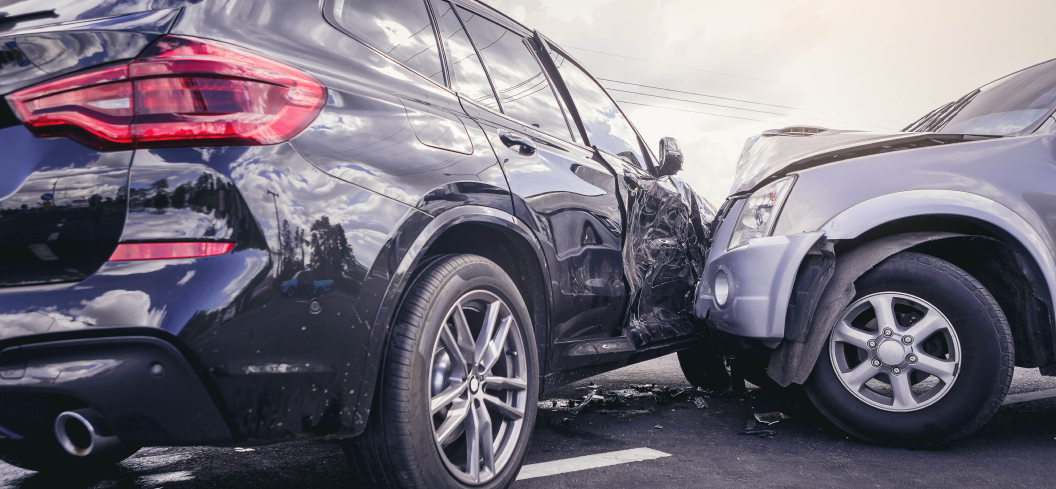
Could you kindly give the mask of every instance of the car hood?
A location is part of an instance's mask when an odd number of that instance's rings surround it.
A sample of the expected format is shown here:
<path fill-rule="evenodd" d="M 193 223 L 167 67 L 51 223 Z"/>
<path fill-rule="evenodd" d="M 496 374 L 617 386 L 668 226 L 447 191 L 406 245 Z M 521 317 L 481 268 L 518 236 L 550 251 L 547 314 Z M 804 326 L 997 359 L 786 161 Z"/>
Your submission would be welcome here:
<path fill-rule="evenodd" d="M 801 128 L 786 128 L 766 132 L 748 139 L 737 165 L 735 179 L 730 194 L 739 194 L 751 191 L 763 184 L 793 171 L 852 158 L 893 151 L 906 150 L 972 140 L 976 137 L 954 134 L 916 133 L 876 133 L 872 132 L 813 128 L 816 132 L 794 131 Z"/>

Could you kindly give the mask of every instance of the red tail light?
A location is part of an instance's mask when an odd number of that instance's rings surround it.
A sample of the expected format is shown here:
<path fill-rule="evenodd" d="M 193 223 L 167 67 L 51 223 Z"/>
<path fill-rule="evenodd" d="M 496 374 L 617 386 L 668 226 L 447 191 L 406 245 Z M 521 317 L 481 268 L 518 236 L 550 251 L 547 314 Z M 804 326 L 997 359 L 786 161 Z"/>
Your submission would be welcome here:
<path fill-rule="evenodd" d="M 196 258 L 216 256 L 224 254 L 234 249 L 235 243 L 225 242 L 175 242 L 173 243 L 125 243 L 119 244 L 109 261 L 134 261 L 168 259 Z"/>
<path fill-rule="evenodd" d="M 103 67 L 65 77 L 13 93 L 7 97 L 22 122 L 38 137 L 65 136 L 102 151 L 154 147 L 276 144 L 289 140 L 305 129 L 316 118 L 326 100 L 326 88 L 304 72 L 234 46 L 216 41 L 165 35 L 131 63 Z"/>

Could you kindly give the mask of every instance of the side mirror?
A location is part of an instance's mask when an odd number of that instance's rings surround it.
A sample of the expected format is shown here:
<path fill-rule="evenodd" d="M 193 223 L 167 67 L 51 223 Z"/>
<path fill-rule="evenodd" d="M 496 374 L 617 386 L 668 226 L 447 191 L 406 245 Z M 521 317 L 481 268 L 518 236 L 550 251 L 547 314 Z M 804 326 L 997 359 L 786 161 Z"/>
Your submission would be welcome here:
<path fill-rule="evenodd" d="M 673 175 L 682 169 L 684 158 L 682 153 L 679 148 L 677 140 L 670 137 L 663 137 L 660 141 L 659 152 L 660 164 L 657 170 L 657 176 L 664 176 Z"/>

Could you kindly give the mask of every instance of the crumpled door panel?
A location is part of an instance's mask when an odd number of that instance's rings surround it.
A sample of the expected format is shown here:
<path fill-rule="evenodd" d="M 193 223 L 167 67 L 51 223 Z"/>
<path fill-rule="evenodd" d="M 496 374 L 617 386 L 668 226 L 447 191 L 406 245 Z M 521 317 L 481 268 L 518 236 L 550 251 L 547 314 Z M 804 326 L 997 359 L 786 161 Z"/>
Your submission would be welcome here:
<path fill-rule="evenodd" d="M 690 335 L 698 329 L 691 317 L 693 292 L 703 267 L 707 249 L 707 243 L 700 223 L 694 224 L 692 206 L 696 200 L 690 189 L 682 185 L 677 186 L 667 178 L 658 179 L 621 159 L 601 153 L 604 160 L 623 174 L 619 182 L 626 210 L 626 230 L 623 251 L 624 270 L 629 288 L 626 334 L 639 347 L 652 343 Z"/>

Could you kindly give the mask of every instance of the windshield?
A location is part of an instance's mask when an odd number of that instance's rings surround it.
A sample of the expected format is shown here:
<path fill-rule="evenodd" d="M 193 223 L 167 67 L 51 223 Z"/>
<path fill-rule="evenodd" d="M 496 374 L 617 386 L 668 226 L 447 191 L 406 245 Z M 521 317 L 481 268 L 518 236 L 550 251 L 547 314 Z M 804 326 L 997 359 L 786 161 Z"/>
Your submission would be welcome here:
<path fill-rule="evenodd" d="M 907 132 L 932 132 L 1000 136 L 1016 135 L 1033 131 L 1056 107 L 1056 60 L 1050 60 L 999 79 L 935 110 L 903 130 Z"/>

